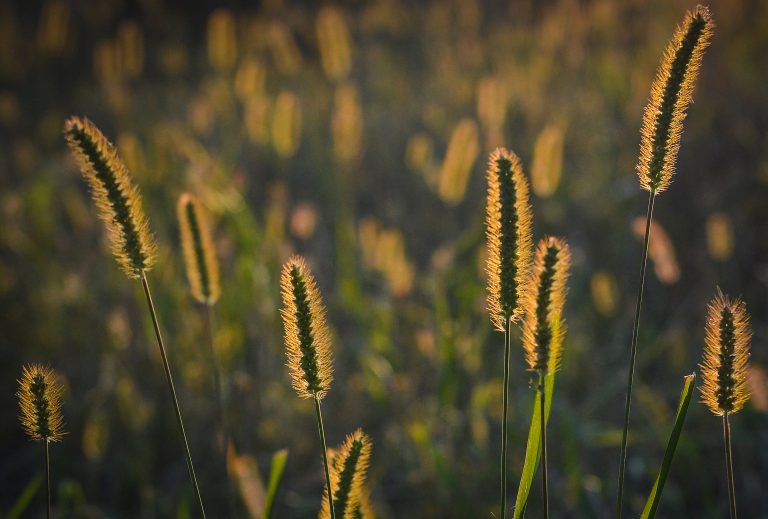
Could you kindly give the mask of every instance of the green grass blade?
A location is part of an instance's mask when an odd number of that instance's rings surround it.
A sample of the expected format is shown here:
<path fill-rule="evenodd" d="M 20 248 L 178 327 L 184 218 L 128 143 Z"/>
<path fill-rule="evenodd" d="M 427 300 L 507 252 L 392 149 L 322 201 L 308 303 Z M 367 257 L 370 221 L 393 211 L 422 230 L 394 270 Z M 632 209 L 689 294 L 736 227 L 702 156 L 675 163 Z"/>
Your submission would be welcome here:
<path fill-rule="evenodd" d="M 660 470 L 642 513 L 641 519 L 651 519 L 655 517 L 668 473 L 670 469 L 677 444 L 680 437 L 689 405 L 693 391 L 695 380 L 695 373 L 684 377 L 684 383 L 676 416 L 673 428 L 670 435 Z"/>
<path fill-rule="evenodd" d="M 26 486 L 14 504 L 5 517 L 8 519 L 19 519 L 29 506 L 32 500 L 40 488 L 43 482 L 43 476 L 37 476 Z"/>
<path fill-rule="evenodd" d="M 524 465 L 515 503 L 514 514 L 514 519 L 518 519 L 523 517 L 535 473 L 540 461 L 540 441 L 541 437 L 540 420 L 540 394 L 538 390 L 536 393 L 527 443 Z M 554 383 L 554 374 L 547 374 L 545 377 L 545 392 L 546 398 L 545 421 L 548 422 L 551 406 Z"/>
<path fill-rule="evenodd" d="M 274 453 L 271 464 L 267 490 L 264 502 L 263 515 L 263 519 L 270 519 L 271 513 L 279 485 L 283 475 L 288 455 L 288 449 L 282 449 Z"/>

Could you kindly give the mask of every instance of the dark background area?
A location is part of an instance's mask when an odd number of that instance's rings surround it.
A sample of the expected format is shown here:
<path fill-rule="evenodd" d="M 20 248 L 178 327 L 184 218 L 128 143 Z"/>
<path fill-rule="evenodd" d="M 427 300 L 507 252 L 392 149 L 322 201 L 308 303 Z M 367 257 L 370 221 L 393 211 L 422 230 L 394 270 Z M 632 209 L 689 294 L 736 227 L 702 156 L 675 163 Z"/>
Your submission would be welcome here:
<path fill-rule="evenodd" d="M 641 247 L 632 222 L 644 214 L 647 199 L 635 175 L 642 112 L 661 53 L 692 1 L 378 1 L 226 3 L 221 7 L 155 0 L 4 2 L 0 7 L 0 463 L 0 515 L 4 515 L 41 473 L 40 448 L 23 436 L 14 394 L 23 363 L 48 362 L 66 378 L 66 438 L 52 447 L 55 505 L 61 517 L 196 517 L 186 471 L 141 288 L 122 274 L 110 256 L 103 231 L 61 134 L 64 120 L 73 113 L 90 117 L 116 145 L 144 195 L 144 205 L 159 246 L 158 264 L 150 275 L 210 516 L 222 505 L 211 377 L 206 361 L 201 312 L 189 295 L 179 245 L 175 203 L 183 190 L 195 193 L 211 211 L 222 272 L 222 296 L 215 308 L 216 348 L 222 363 L 237 459 L 252 461 L 266 480 L 272 453 L 286 447 L 290 453 L 274 517 L 313 517 L 319 509 L 323 483 L 312 405 L 294 395 L 284 363 L 278 282 L 280 265 L 293 251 L 307 256 L 326 300 L 333 335 L 335 381 L 323 404 L 329 445 L 337 445 L 359 425 L 372 437 L 374 447 L 368 481 L 380 517 L 488 517 L 497 512 L 503 343 L 485 313 L 484 237 L 485 163 L 494 146 L 504 145 L 518 153 L 533 183 L 534 238 L 553 233 L 568 238 L 574 257 L 565 317 L 569 327 L 549 425 L 551 506 L 553 517 L 609 517 L 614 500 L 630 330 Z M 658 200 L 641 329 L 628 466 L 626 505 L 637 517 L 658 471 L 685 374 L 695 371 L 701 356 L 705 310 L 717 287 L 746 301 L 754 326 L 750 402 L 732 421 L 738 504 L 743 517 L 760 517 L 768 507 L 768 350 L 768 95 L 768 3 L 723 0 L 710 5 L 716 26 L 685 127 L 674 184 Z M 660 508 L 660 517 L 723 517 L 728 510 L 720 420 L 697 402 L 691 406 Z M 513 350 L 510 444 L 510 495 L 514 496 L 523 460 L 533 394 L 520 347 Z M 535 484 L 528 507 L 530 517 L 540 513 L 539 484 Z M 24 516 L 41 515 L 42 492 L 35 494 Z M 254 488 L 232 476 L 245 495 Z"/>

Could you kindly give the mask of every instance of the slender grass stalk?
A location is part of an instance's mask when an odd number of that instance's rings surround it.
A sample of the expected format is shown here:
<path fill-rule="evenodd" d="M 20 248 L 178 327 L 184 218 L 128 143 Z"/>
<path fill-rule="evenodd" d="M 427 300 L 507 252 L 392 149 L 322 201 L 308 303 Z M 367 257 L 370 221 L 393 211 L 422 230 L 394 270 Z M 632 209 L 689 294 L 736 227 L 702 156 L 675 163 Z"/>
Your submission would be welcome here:
<path fill-rule="evenodd" d="M 511 334 L 512 322 L 511 318 L 507 318 L 507 323 L 504 334 L 505 350 L 504 354 L 503 383 L 503 401 L 502 436 L 501 469 L 501 518 L 505 517 L 507 506 L 507 458 L 508 416 L 509 382 L 511 343 Z"/>
<path fill-rule="evenodd" d="M 330 516 L 332 519 L 336 519 L 333 497 L 332 487 L 327 452 L 327 446 L 323 423 L 321 411 L 320 400 L 318 396 L 314 396 L 314 400 L 319 434 L 321 442 L 323 463 L 327 488 L 329 489 L 328 496 Z"/>
<path fill-rule="evenodd" d="M 639 325 L 643 294 L 648 245 L 655 196 L 668 188 L 674 175 L 683 127 L 688 108 L 693 100 L 693 93 L 704 51 L 708 47 L 713 33 L 714 23 L 707 7 L 699 5 L 687 13 L 666 47 L 652 84 L 649 100 L 644 110 L 639 159 L 636 168 L 641 187 L 649 192 L 649 196 L 643 252 L 630 351 L 617 488 L 616 518 L 621 519 L 624 492 L 628 431 Z"/>
<path fill-rule="evenodd" d="M 630 413 L 632 392 L 636 360 L 639 326 L 644 290 L 648 251 L 655 198 L 655 191 L 650 191 L 646 217 L 646 222 L 641 263 L 639 276 L 637 297 L 632 332 L 627 384 L 625 399 L 625 405 L 621 447 L 616 509 L 616 517 L 620 518 L 623 499 L 624 483 Z"/>
<path fill-rule="evenodd" d="M 723 431 L 725 451 L 726 461 L 726 467 L 729 495 L 729 506 L 731 519 L 737 519 L 735 490 L 733 466 L 730 425 L 728 413 L 723 413 Z"/>
<path fill-rule="evenodd" d="M 722 293 L 718 287 L 715 298 L 709 303 L 705 328 L 705 346 L 701 365 L 702 381 L 700 388 L 703 403 L 717 416 L 722 416 L 730 515 L 732 519 L 737 518 L 730 424 L 729 417 L 741 409 L 750 396 L 747 384 L 747 375 L 750 344 L 752 333 L 745 303 L 739 299 L 731 299 Z"/>
<path fill-rule="evenodd" d="M 542 491 L 544 507 L 544 515 L 545 519 L 549 519 L 548 492 L 548 480 L 547 457 L 546 415 L 545 411 L 546 407 L 545 377 L 545 373 L 542 369 L 539 373 L 539 379 L 538 390 L 540 394 L 540 417 L 541 439 L 541 457 Z"/>
<path fill-rule="evenodd" d="M 44 459 L 45 467 L 46 487 L 47 519 L 51 519 L 52 515 L 51 510 L 52 509 L 51 502 L 51 489 L 50 468 L 50 464 L 49 441 L 44 439 Z"/>
<path fill-rule="evenodd" d="M 52 497 L 51 488 L 49 443 L 60 441 L 64 434 L 64 426 L 61 411 L 61 401 L 63 386 L 60 376 L 53 370 L 46 366 L 34 364 L 24 366 L 16 395 L 18 399 L 21 412 L 20 419 L 23 427 L 28 436 L 35 441 L 43 441 L 43 459 L 46 482 L 46 513 L 48 519 L 52 518 Z"/>
<path fill-rule="evenodd" d="M 145 272 L 141 272 L 141 279 L 149 311 L 152 321 L 165 373 L 172 402 L 174 406 L 175 414 L 180 434 L 182 438 L 184 448 L 184 452 L 189 475 L 193 484 L 202 517 L 206 517 L 205 511 L 194 467 L 186 433 L 169 363 L 167 357 L 151 292 Z"/>

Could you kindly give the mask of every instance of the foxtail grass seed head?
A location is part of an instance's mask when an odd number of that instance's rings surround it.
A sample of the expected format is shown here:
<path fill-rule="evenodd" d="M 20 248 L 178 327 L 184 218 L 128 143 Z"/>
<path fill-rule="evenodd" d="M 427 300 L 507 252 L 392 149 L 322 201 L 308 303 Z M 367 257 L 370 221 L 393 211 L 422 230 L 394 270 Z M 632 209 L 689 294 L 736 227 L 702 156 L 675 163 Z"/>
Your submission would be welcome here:
<path fill-rule="evenodd" d="M 23 367 L 22 376 L 19 381 L 19 387 L 17 394 L 21 411 L 20 420 L 25 431 L 33 440 L 40 441 L 55 442 L 61 440 L 64 434 L 64 426 L 61 411 L 61 402 L 63 390 L 63 386 L 59 375 L 49 367 L 36 364 L 32 364 Z"/>
<path fill-rule="evenodd" d="M 750 344 L 752 333 L 745 303 L 739 299 L 730 299 L 718 288 L 715 298 L 709 303 L 705 328 L 705 344 L 702 362 L 700 366 L 702 381 L 700 388 L 703 403 L 716 415 L 732 414 L 740 410 L 749 397 L 749 391 L 747 377 Z"/>
<path fill-rule="evenodd" d="M 529 275 L 532 251 L 532 212 L 529 197 L 529 187 L 518 158 L 514 153 L 499 147 L 490 155 L 487 172 L 488 189 L 486 215 L 488 295 L 487 300 L 491 320 L 497 330 L 502 331 L 506 329 L 507 319 L 518 320 L 522 315 L 523 309 L 521 303 Z"/>
<path fill-rule="evenodd" d="M 293 387 L 302 398 L 323 398 L 328 391 L 332 378 L 332 363 L 330 347 L 330 335 L 326 321 L 325 309 L 316 283 L 303 258 L 299 256 L 293 256 L 283 266 L 281 277 L 281 288 L 283 303 L 281 314 L 283 318 L 286 349 Z"/>
<path fill-rule="evenodd" d="M 523 325 L 523 344 L 528 365 L 531 370 L 553 373 L 559 368 L 565 327 L 562 317 L 571 257 L 569 247 L 565 240 L 551 237 L 546 237 L 539 241 L 536 251 L 530 283 L 527 288 L 524 301 L 525 315 Z"/>
<path fill-rule="evenodd" d="M 658 193 L 663 191 L 670 185 L 675 169 L 675 164 L 687 109 L 693 99 L 693 93 L 704 51 L 709 45 L 713 33 L 714 23 L 707 7 L 699 5 L 691 11 L 687 12 L 682 24 L 678 26 L 672 39 L 665 49 L 662 60 L 653 82 L 649 101 L 644 111 L 640 155 L 637 171 L 642 189 Z"/>
<path fill-rule="evenodd" d="M 363 513 L 363 509 L 365 494 L 365 479 L 372 448 L 372 444 L 369 438 L 361 429 L 357 429 L 354 433 L 350 434 L 338 451 L 333 454 L 330 471 L 333 490 L 333 501 L 336 519 L 354 518 L 356 513 Z M 327 486 L 324 490 L 323 499 L 319 519 L 330 519 L 328 499 L 328 491 Z"/>
<path fill-rule="evenodd" d="M 218 300 L 220 293 L 218 262 L 215 253 L 209 225 L 207 212 L 197 198 L 187 192 L 180 196 L 177 207 L 182 247 L 185 261 L 187 276 L 193 297 L 201 303 L 212 305 Z"/>
<path fill-rule="evenodd" d="M 121 269 L 129 278 L 140 278 L 143 271 L 148 271 L 153 265 L 156 255 L 156 246 L 149 230 L 148 220 L 141 206 L 141 198 L 138 188 L 134 185 L 126 168 L 118 156 L 115 148 L 89 119 L 72 116 L 65 122 L 64 133 L 68 144 L 89 186 L 100 217 L 106 225 L 113 253 Z"/>

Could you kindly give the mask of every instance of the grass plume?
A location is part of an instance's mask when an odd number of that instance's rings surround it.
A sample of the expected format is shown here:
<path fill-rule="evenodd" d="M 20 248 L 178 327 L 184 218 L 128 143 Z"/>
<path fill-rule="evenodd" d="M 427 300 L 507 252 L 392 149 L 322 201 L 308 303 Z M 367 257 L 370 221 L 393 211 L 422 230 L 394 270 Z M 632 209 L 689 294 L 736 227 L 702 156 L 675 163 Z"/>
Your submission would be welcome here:
<path fill-rule="evenodd" d="M 700 5 L 687 13 L 683 21 L 677 28 L 672 39 L 667 46 L 653 82 L 649 101 L 644 111 L 639 162 L 637 168 L 641 186 L 648 191 L 659 193 L 665 190 L 671 182 L 675 169 L 675 164 L 687 109 L 693 100 L 693 92 L 704 52 L 710 43 L 713 33 L 714 23 L 707 7 Z"/>
<path fill-rule="evenodd" d="M 218 299 L 220 294 L 219 273 L 219 268 L 212 240 L 208 216 L 206 210 L 195 196 L 189 193 L 183 193 L 178 200 L 177 211 L 179 221 L 181 241 L 185 262 L 187 276 L 193 297 L 199 302 L 208 305 L 213 305 Z"/>
<path fill-rule="evenodd" d="M 488 189 L 486 215 L 488 294 L 487 299 L 488 307 L 493 325 L 498 331 L 506 331 L 508 318 L 515 322 L 522 316 L 522 307 L 521 303 L 529 273 L 532 251 L 532 211 L 529 199 L 529 189 L 528 182 L 524 175 L 520 161 L 514 153 L 503 148 L 498 148 L 490 155 L 487 172 Z"/>
<path fill-rule="evenodd" d="M 357 429 L 354 433 L 350 434 L 338 451 L 333 454 L 331 466 L 331 483 L 333 490 L 333 499 L 335 515 L 337 519 L 353 518 L 358 514 L 363 517 L 368 517 L 370 506 L 366 498 L 365 488 L 364 484 L 372 448 L 372 443 L 368 437 L 361 429 Z M 329 519 L 329 503 L 328 487 L 326 486 L 323 497 L 323 505 L 319 515 L 320 519 Z"/>
<path fill-rule="evenodd" d="M 117 154 L 116 149 L 90 120 L 74 116 L 65 121 L 64 132 L 68 144 L 89 187 L 100 217 L 106 226 L 113 253 L 120 267 L 127 276 L 134 279 L 140 278 L 142 273 L 150 270 L 156 258 L 156 248 L 153 237 L 149 230 L 148 220 L 142 208 L 140 192 L 133 182 L 124 164 Z"/>
<path fill-rule="evenodd" d="M 64 434 L 64 426 L 61 411 L 61 403 L 63 388 L 60 376 L 50 367 L 37 364 L 32 364 L 23 367 L 17 395 L 21 412 L 20 418 L 23 428 L 33 441 L 43 441 L 43 455 L 46 480 L 46 510 L 48 519 L 52 518 L 49 443 L 60 441 Z"/>

